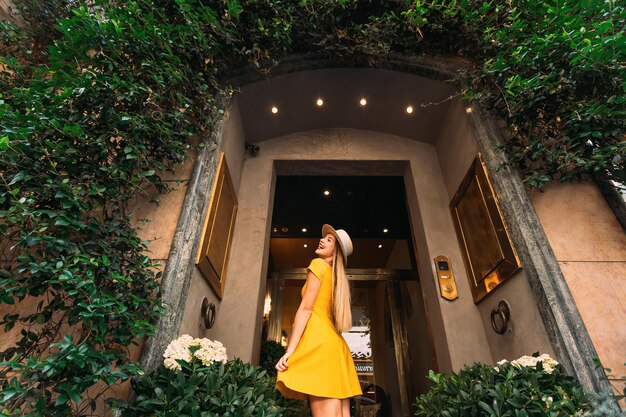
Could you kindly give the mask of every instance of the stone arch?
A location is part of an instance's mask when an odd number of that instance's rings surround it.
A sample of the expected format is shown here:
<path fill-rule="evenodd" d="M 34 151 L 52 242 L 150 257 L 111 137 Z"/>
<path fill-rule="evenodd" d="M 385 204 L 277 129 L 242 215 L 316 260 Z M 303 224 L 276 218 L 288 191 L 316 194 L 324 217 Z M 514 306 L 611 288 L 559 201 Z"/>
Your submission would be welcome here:
<path fill-rule="evenodd" d="M 510 166 L 500 170 L 493 169 L 505 162 L 505 157 L 494 148 L 503 141 L 494 120 L 474 102 L 468 118 L 472 131 L 489 171 L 493 185 L 501 203 L 503 214 L 508 224 L 525 270 L 529 284 L 550 343 L 559 361 L 588 388 L 598 392 L 607 386 L 600 370 L 596 369 L 592 359 L 597 355 L 556 260 L 519 175 Z M 178 223 L 163 278 L 162 289 L 163 298 L 168 307 L 168 313 L 159 321 L 157 334 L 146 343 L 142 359 L 147 369 L 152 369 L 158 364 L 167 343 L 177 336 L 187 300 L 199 238 L 200 229 L 217 167 L 217 157 L 226 137 L 229 133 L 227 127 L 231 112 L 227 111 L 223 119 L 219 121 L 196 161 L 189 188 Z M 384 69 L 415 74 L 444 82 L 452 80 L 459 67 L 457 63 L 426 57 L 410 57 L 392 56 L 383 66 Z M 290 57 L 272 71 L 275 76 L 311 69 L 355 65 L 351 62 L 333 62 L 308 55 Z M 233 72 L 231 80 L 234 86 L 244 86 L 262 78 L 259 74 L 242 70 Z M 232 101 L 225 98 L 225 107 L 230 108 Z"/>

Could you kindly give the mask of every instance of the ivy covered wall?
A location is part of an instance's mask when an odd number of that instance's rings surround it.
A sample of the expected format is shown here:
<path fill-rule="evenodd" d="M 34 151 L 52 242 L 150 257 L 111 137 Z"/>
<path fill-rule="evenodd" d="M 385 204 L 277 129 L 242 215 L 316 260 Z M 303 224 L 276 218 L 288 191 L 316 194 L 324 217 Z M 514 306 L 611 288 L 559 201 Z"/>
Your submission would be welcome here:
<path fill-rule="evenodd" d="M 24 0 L 20 2 L 23 27 L 0 21 L 0 226 L 3 260 L 0 272 L 0 302 L 8 305 L 35 298 L 34 308 L 2 316 L 4 330 L 22 326 L 20 342 L 2 351 L 2 390 L 0 402 L 13 414 L 68 416 L 89 414 L 96 401 L 90 389 L 97 383 L 111 384 L 141 374 L 140 366 L 129 358 L 128 348 L 136 339 L 154 333 L 154 319 L 161 313 L 157 270 L 146 254 L 146 245 L 131 223 L 129 203 L 148 189 L 167 190 L 161 172 L 184 160 L 191 136 L 205 136 L 221 113 L 217 97 L 229 93 L 227 78 L 233 69 L 246 68 L 270 75 L 273 66 L 289 53 L 308 52 L 374 67 L 391 53 L 443 55 L 468 63 L 457 80 L 468 98 L 480 101 L 507 124 L 508 139 L 503 147 L 529 186 L 602 174 L 623 181 L 626 149 L 625 7 L 613 0 L 510 1 L 440 0 L 431 1 L 336 0 L 138 0 L 134 1 Z M 96 396 L 108 397 L 106 389 Z"/>

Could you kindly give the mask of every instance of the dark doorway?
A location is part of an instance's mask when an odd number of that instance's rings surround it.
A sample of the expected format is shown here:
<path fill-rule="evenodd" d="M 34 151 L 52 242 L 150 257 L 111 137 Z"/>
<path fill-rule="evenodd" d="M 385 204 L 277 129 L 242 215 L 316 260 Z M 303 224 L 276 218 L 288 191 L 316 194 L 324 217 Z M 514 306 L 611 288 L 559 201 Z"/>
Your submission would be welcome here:
<path fill-rule="evenodd" d="M 412 234 L 409 224 L 403 177 L 395 176 L 278 176 L 276 186 L 270 243 L 270 258 L 268 275 L 264 337 L 284 344 L 288 342 L 293 317 L 300 302 L 300 290 L 306 276 L 306 266 L 315 255 L 314 251 L 319 239 L 322 226 L 325 222 L 349 232 L 354 244 L 354 253 L 349 259 L 347 273 L 351 282 L 353 327 L 343 335 L 350 347 L 364 393 L 354 401 L 354 416 L 408 417 L 413 414 L 411 406 L 416 396 L 429 388 L 425 376 L 429 369 L 437 369 L 430 329 L 417 273 Z"/>

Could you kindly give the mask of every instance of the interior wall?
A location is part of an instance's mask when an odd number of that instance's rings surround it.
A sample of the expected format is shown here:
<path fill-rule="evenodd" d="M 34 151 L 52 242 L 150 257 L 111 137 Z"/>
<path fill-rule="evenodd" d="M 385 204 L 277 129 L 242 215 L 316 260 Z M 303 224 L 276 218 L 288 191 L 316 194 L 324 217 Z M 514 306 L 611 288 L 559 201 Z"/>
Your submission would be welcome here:
<path fill-rule="evenodd" d="M 376 385 L 380 386 L 385 392 L 385 399 L 382 405 L 383 415 L 394 417 L 402 417 L 402 411 L 399 406 L 401 403 L 400 392 L 394 346 L 394 341 L 389 311 L 389 304 L 387 290 L 387 282 L 381 281 L 376 286 L 370 295 L 371 329 L 371 337 L 372 353 L 374 358 L 374 362 Z"/>
<path fill-rule="evenodd" d="M 581 315 L 594 346 L 604 367 L 612 368 L 612 379 L 614 383 L 623 387 L 626 380 L 626 328 L 622 321 L 626 314 L 626 236 L 621 230 L 620 224 L 596 185 L 591 182 L 562 184 L 549 184 L 543 191 L 535 190 L 530 191 L 530 197 Z"/>
<path fill-rule="evenodd" d="M 385 267 L 385 269 L 412 269 L 409 248 L 408 241 L 404 240 L 396 240 L 393 248 L 387 260 Z"/>
<path fill-rule="evenodd" d="M 437 371 L 436 356 L 434 352 L 428 336 L 431 332 L 428 321 L 428 317 L 424 308 L 424 301 L 419 283 L 415 281 L 403 281 L 401 285 L 405 308 L 406 323 L 408 343 L 411 348 L 409 351 L 409 356 L 412 374 L 408 376 L 413 379 L 413 385 L 419 394 L 425 394 L 431 386 L 430 381 L 426 378 L 428 374 L 429 370 Z"/>
<path fill-rule="evenodd" d="M 514 276 L 508 279 L 492 293 L 477 304 L 494 362 L 503 359 L 513 359 L 539 351 L 555 356 L 534 298 L 528 283 L 525 271 L 523 269 Z M 478 145 L 474 137 L 462 103 L 458 101 L 451 105 L 446 117 L 436 146 L 450 202 L 479 150 Z M 511 306 L 511 318 L 508 331 L 503 335 L 498 334 L 491 328 L 490 313 L 503 298 Z M 464 263 L 462 259 L 452 264 L 458 280 L 468 281 Z M 460 293 L 460 297 L 472 298 L 468 285 L 467 290 Z M 463 271 L 463 277 L 459 276 L 459 271 Z M 447 212 L 451 215 L 448 207 Z"/>
<path fill-rule="evenodd" d="M 442 371 L 460 368 L 464 364 L 476 361 L 490 362 L 491 358 L 481 319 L 476 308 L 468 299 L 462 299 L 452 305 L 439 297 L 435 283 L 432 259 L 440 253 L 449 254 L 460 263 L 460 254 L 450 216 L 447 212 L 448 197 L 435 149 L 432 145 L 385 134 L 349 129 L 329 129 L 288 135 L 263 142 L 260 154 L 256 156 L 246 155 L 243 166 L 237 223 L 235 227 L 231 257 L 227 270 L 228 278 L 214 332 L 225 344 L 231 354 L 253 362 L 258 355 L 260 323 L 266 281 L 269 238 L 275 176 L 274 162 L 278 160 L 302 161 L 303 171 L 312 161 L 345 160 L 338 167 L 338 175 L 363 175 L 363 169 L 358 167 L 358 161 L 403 161 L 410 166 L 409 182 L 405 182 L 410 195 L 408 199 L 414 231 L 421 235 L 416 248 L 417 254 L 424 254 L 418 265 L 420 277 L 430 285 L 422 289 L 433 326 L 433 333 Z M 375 173 L 368 169 L 369 176 Z M 442 319 L 432 320 L 439 315 Z M 354 167 L 348 160 L 354 160 Z"/>

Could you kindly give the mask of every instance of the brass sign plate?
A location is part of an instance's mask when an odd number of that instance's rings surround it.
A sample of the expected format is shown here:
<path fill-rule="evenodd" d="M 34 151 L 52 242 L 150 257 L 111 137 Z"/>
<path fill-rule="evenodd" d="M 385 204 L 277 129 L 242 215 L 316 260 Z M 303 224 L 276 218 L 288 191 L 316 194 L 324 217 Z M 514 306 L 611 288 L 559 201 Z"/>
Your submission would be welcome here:
<path fill-rule="evenodd" d="M 458 296 L 457 288 L 451 264 L 450 259 L 444 256 L 439 256 L 434 258 L 434 262 L 438 277 L 440 293 L 443 298 L 451 301 L 457 298 Z"/>
<path fill-rule="evenodd" d="M 478 154 L 458 189 L 450 204 L 451 212 L 464 258 L 474 302 L 478 302 L 505 280 L 517 272 L 521 267 L 520 262 L 498 205 L 498 201 L 488 177 L 486 167 Z"/>

